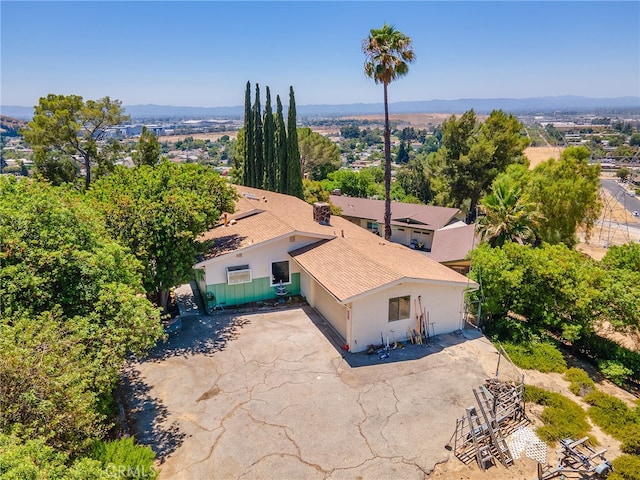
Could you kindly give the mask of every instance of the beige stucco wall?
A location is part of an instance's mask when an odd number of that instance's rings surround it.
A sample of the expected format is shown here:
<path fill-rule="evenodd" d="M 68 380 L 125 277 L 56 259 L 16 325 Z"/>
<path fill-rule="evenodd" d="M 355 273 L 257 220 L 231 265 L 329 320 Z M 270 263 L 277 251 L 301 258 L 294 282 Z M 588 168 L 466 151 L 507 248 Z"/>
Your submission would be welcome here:
<path fill-rule="evenodd" d="M 348 339 L 346 307 L 340 303 L 320 285 L 314 281 L 311 284 L 313 303 L 310 302 L 307 296 L 308 303 L 327 319 L 338 333 L 348 342 Z"/>
<path fill-rule="evenodd" d="M 366 350 L 369 344 L 380 344 L 381 335 L 386 343 L 387 335 L 390 342 L 394 339 L 405 341 L 408 336 L 408 329 L 416 328 L 415 305 L 418 295 L 422 295 L 422 305 L 428 312 L 429 322 L 434 323 L 435 334 L 449 333 L 460 328 L 460 323 L 462 316 L 464 285 L 456 286 L 450 286 L 419 283 L 403 283 L 353 302 L 351 306 L 351 321 L 350 350 L 354 352 Z M 388 317 L 389 298 L 411 295 L 411 315 L 408 319 L 389 322 Z"/>

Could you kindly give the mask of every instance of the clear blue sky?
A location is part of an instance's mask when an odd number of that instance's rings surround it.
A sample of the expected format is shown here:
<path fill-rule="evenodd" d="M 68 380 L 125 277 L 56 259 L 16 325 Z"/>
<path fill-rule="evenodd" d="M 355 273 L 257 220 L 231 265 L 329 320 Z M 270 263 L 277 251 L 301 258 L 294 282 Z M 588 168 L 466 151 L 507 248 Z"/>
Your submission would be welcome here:
<path fill-rule="evenodd" d="M 164 105 L 213 107 L 243 105 L 246 81 L 260 84 L 264 102 L 264 87 L 269 85 L 274 100 L 277 93 L 287 105 L 289 86 L 294 86 L 297 105 L 324 104 L 381 103 L 383 87 L 364 76 L 361 43 L 371 28 L 380 28 L 385 21 L 412 38 L 416 58 L 407 76 L 394 82 L 389 89 L 389 102 L 441 99 L 523 97 L 573 95 L 595 97 L 640 96 L 640 1 L 533 2 L 437 1 L 285 1 L 197 1 L 193 2 L 111 1 L 40 2 L 2 0 L 0 4 L 1 26 L 1 104 L 31 106 L 48 93 L 77 94 L 89 100 L 109 96 L 127 105 L 152 103 Z"/>

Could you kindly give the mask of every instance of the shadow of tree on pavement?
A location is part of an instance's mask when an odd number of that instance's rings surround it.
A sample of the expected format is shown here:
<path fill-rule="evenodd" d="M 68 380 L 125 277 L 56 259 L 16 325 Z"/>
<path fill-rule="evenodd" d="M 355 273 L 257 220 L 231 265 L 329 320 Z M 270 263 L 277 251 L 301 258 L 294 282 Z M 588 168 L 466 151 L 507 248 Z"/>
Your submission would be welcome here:
<path fill-rule="evenodd" d="M 142 379 L 139 371 L 132 365 L 127 365 L 122 373 L 120 389 L 123 393 L 123 402 L 125 410 L 125 415 L 129 429 L 134 435 L 138 443 L 149 446 L 155 453 L 157 458 L 161 463 L 183 443 L 186 433 L 180 432 L 176 421 L 167 424 L 168 410 L 160 400 L 151 395 L 149 386 Z"/>

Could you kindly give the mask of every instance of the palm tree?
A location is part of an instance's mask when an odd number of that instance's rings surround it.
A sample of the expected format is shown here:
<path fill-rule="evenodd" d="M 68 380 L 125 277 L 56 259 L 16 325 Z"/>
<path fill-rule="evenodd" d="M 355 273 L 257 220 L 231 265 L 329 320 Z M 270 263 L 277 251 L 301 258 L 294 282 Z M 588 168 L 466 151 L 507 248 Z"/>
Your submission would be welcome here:
<path fill-rule="evenodd" d="M 385 214 L 384 218 L 385 226 L 385 239 L 389 240 L 391 236 L 391 200 L 390 196 L 391 176 L 390 127 L 389 121 L 388 98 L 387 86 L 394 80 L 407 74 L 409 69 L 408 63 L 415 61 L 411 38 L 398 31 L 392 26 L 385 23 L 381 29 L 371 29 L 368 37 L 362 41 L 362 49 L 366 56 L 364 68 L 365 73 L 368 77 L 373 78 L 376 84 L 382 83 L 384 88 L 385 127 L 384 134 L 385 172 L 384 178 L 385 184 Z"/>
<path fill-rule="evenodd" d="M 541 215 L 534 208 L 533 204 L 522 202 L 520 187 L 504 180 L 497 180 L 492 187 L 492 192 L 481 201 L 479 207 L 483 215 L 479 219 L 477 224 L 479 233 L 482 239 L 487 241 L 493 247 L 501 246 L 508 241 L 523 243 L 535 240 L 535 230 Z"/>

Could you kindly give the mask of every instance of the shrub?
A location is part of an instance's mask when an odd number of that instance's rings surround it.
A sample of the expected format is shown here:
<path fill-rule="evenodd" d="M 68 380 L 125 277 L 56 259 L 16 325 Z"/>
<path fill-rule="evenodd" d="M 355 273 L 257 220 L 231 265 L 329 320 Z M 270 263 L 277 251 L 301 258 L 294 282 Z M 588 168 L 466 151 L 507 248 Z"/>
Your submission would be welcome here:
<path fill-rule="evenodd" d="M 582 438 L 589 432 L 590 428 L 586 418 L 586 414 L 582 407 L 569 399 L 557 393 L 548 391 L 538 387 L 526 385 L 525 390 L 525 400 L 545 406 L 541 418 L 545 425 L 537 429 L 537 435 L 549 445 L 564 438 Z M 596 443 L 591 439 L 591 443 Z"/>
<path fill-rule="evenodd" d="M 629 454 L 640 455 L 640 424 L 636 423 L 625 428 L 624 433 L 624 438 L 623 442 L 621 446 L 621 450 L 625 453 Z"/>
<path fill-rule="evenodd" d="M 640 415 L 637 408 L 632 410 L 621 400 L 598 390 L 594 390 L 583 398 L 590 405 L 588 413 L 592 420 L 604 431 L 621 441 L 626 441 L 625 435 L 628 428 L 634 425 L 640 425 Z"/>
<path fill-rule="evenodd" d="M 518 367 L 526 369 L 534 369 L 544 373 L 554 372 L 561 373 L 565 372 L 567 368 L 566 363 L 562 354 L 553 344 L 545 342 L 541 342 L 528 345 L 506 343 L 502 345 L 511 359 Z"/>
<path fill-rule="evenodd" d="M 631 376 L 636 380 L 640 380 L 640 352 L 636 352 L 625 348 L 613 341 L 596 335 L 584 336 L 574 343 L 577 348 L 591 357 L 595 359 L 612 359 L 618 361 L 625 367 L 632 371 Z"/>
<path fill-rule="evenodd" d="M 613 466 L 613 472 L 609 475 L 608 480 L 640 480 L 640 457 L 635 455 L 623 455 L 613 460 L 612 464 Z"/>
<path fill-rule="evenodd" d="M 492 338 L 496 340 L 518 344 L 528 343 L 534 341 L 538 338 L 537 334 L 532 329 L 531 325 L 525 323 L 519 320 L 509 317 L 498 318 L 495 322 L 486 325 L 485 332 Z"/>
<path fill-rule="evenodd" d="M 118 478 L 122 480 L 154 480 L 157 476 L 158 472 L 153 468 L 155 454 L 150 447 L 141 445 L 136 445 L 132 437 L 128 437 L 113 441 L 96 441 L 93 446 L 92 451 L 92 457 L 101 462 L 104 467 L 111 471 L 118 473 Z"/>
<path fill-rule="evenodd" d="M 603 375 L 614 383 L 619 386 L 623 386 L 626 379 L 630 377 L 633 373 L 631 369 L 624 366 L 621 362 L 613 360 L 598 360 L 597 363 L 600 370 Z"/>
<path fill-rule="evenodd" d="M 565 380 L 570 382 L 569 390 L 576 395 L 583 396 L 591 392 L 595 386 L 594 382 L 584 370 L 573 367 L 567 370 L 564 375 Z"/>
<path fill-rule="evenodd" d="M 17 436 L 0 433 L 0 477 L 4 480 L 38 480 L 42 479 L 71 480 L 107 480 L 115 478 L 109 470 L 105 470 L 98 461 L 85 457 L 79 457 L 72 461 L 66 452 L 58 451 L 46 444 L 45 438 L 37 437 L 26 441 Z"/>

